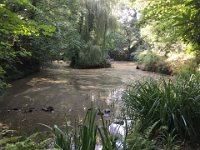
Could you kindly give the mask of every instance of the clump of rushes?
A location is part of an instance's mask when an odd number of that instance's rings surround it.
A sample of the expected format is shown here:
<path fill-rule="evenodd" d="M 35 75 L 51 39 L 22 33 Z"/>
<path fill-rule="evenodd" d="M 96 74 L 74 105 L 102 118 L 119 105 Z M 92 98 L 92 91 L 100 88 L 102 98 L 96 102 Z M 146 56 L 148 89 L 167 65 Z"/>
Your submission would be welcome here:
<path fill-rule="evenodd" d="M 142 81 L 138 81 L 130 86 L 124 94 L 123 99 L 127 108 L 129 115 L 137 118 L 142 121 L 141 127 L 141 131 L 144 130 L 155 123 L 158 122 L 153 131 L 152 134 L 155 137 L 158 133 L 161 127 L 166 126 L 169 133 L 172 132 L 177 134 L 183 139 L 189 139 L 189 140 L 197 138 L 197 136 L 200 136 L 200 128 L 199 130 L 200 124 L 200 75 L 192 75 L 189 77 L 185 78 L 178 78 L 170 80 L 163 80 L 165 79 L 158 80 L 150 79 Z"/>
<path fill-rule="evenodd" d="M 103 117 L 102 113 L 98 110 L 92 108 L 87 111 L 84 121 L 79 125 L 76 124 L 74 128 L 70 129 L 67 126 L 66 131 L 62 130 L 57 126 L 55 126 L 51 129 L 53 132 L 55 136 L 55 148 L 58 148 L 64 150 L 95 150 L 95 148 L 99 146 L 103 149 L 108 150 L 117 150 L 117 148 L 115 142 L 115 138 L 110 135 L 110 134 L 107 127 L 108 124 Z M 100 114 L 101 122 L 101 126 L 97 124 L 96 116 Z M 100 145 L 97 140 L 97 139 L 100 139 Z"/>

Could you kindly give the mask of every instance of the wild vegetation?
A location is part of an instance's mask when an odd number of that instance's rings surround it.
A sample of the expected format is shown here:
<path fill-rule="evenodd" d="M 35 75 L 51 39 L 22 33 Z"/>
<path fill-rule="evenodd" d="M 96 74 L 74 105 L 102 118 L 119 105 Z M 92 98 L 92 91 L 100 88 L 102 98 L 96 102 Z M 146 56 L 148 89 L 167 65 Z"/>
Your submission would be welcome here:
<path fill-rule="evenodd" d="M 140 50 L 154 51 L 157 55 L 162 57 L 161 59 L 163 64 L 161 64 L 165 68 L 170 68 L 173 74 L 178 74 L 182 72 L 179 68 L 190 71 L 185 67 L 192 62 L 192 68 L 197 68 L 199 63 L 199 29 L 198 31 L 199 24 L 196 22 L 199 22 L 199 2 L 192 0 L 187 0 L 181 1 L 177 0 L 173 1 L 149 1 L 138 0 L 134 1 L 135 7 L 139 9 L 141 13 L 140 30 L 141 36 L 147 45 Z M 145 67 L 147 64 L 145 58 L 143 63 L 140 59 L 139 63 L 142 63 Z M 152 71 L 160 72 L 158 67 L 154 68 Z M 161 63 L 157 58 L 158 62 L 156 63 L 160 64 Z M 194 56 L 189 58 L 188 56 Z M 151 65 L 151 62 L 148 63 Z"/>
<path fill-rule="evenodd" d="M 23 77 L 23 76 L 34 72 L 40 69 L 39 67 L 43 60 L 49 56 L 43 57 L 46 52 L 46 54 L 49 52 L 42 51 L 37 40 L 43 36 L 47 37 L 52 35 L 55 30 L 54 26 L 39 23 L 34 19 L 35 15 L 35 12 L 38 11 L 34 5 L 32 5 L 30 1 L 22 1 L 18 0 L 14 1 L 5 1 L 1 1 L 0 6 L 0 28 L 1 26 L 0 35 L 1 33 L 0 40 L 0 72 L 0 76 L 1 90 L 5 85 L 5 80 L 17 79 Z"/>
<path fill-rule="evenodd" d="M 175 66 L 168 59 L 172 54 L 181 52 L 186 54 L 190 53 L 194 56 L 193 61 L 197 68 L 200 60 L 198 59 L 199 53 L 199 2 L 194 0 L 187 0 L 181 1 L 177 0 L 173 2 L 159 1 L 147 1 L 139 0 L 122 2 L 113 0 L 107 1 L 102 0 L 98 1 L 86 0 L 76 1 L 67 0 L 58 2 L 53 0 L 49 1 L 43 1 L 27 0 L 23 1 L 17 0 L 13 1 L 3 0 L 0 5 L 1 9 L 1 59 L 0 75 L 1 77 L 1 89 L 6 86 L 4 80 L 7 80 L 20 78 L 27 74 L 37 71 L 44 62 L 58 59 L 71 60 L 71 67 L 81 68 L 109 67 L 108 54 L 115 60 L 131 60 L 137 52 L 145 50 L 150 51 L 145 58 L 138 61 L 144 65 L 144 70 L 153 71 L 170 74 L 177 71 Z M 161 61 L 158 59 L 153 60 L 154 62 L 150 62 L 153 49 L 157 54 L 162 56 Z M 182 63 L 180 59 L 172 62 L 177 62 Z M 157 65 L 155 67 L 151 66 L 153 63 Z M 186 64 L 183 61 L 183 66 Z"/>
<path fill-rule="evenodd" d="M 74 68 L 99 68 L 111 66 L 110 59 L 125 61 L 136 61 L 138 64 L 137 68 L 142 70 L 177 76 L 171 79 L 153 80 L 154 79 L 139 81 L 134 83 L 127 88 L 122 99 L 127 110 L 126 115 L 134 120 L 134 124 L 129 129 L 126 125 L 126 134 L 123 140 L 119 141 L 116 137 L 111 135 L 108 129 L 109 124 L 100 114 L 101 126 L 96 121 L 97 115 L 100 111 L 91 109 L 87 113 L 84 121 L 75 125 L 75 128 L 69 128 L 65 131 L 57 126 L 51 128 L 54 137 L 49 141 L 42 142 L 35 140 L 31 137 L 27 138 L 23 138 L 19 136 L 4 138 L 9 131 L 2 130 L 0 144 L 7 149 L 43 149 L 47 148 L 70 149 L 86 149 L 90 150 L 94 149 L 98 142 L 104 150 L 120 149 L 117 143 L 121 142 L 122 149 L 181 149 L 187 146 L 192 149 L 199 148 L 198 145 L 191 148 L 191 146 L 199 142 L 200 132 L 199 128 L 200 124 L 199 120 L 200 100 L 200 91 L 199 86 L 200 78 L 199 74 L 200 36 L 200 1 L 196 0 L 175 0 L 171 1 L 161 0 L 75 0 L 1 0 L 0 5 L 0 94 L 5 87 L 9 87 L 9 82 L 13 80 L 18 79 L 40 70 L 41 65 L 54 60 L 59 60 L 70 61 L 70 66 Z"/>
<path fill-rule="evenodd" d="M 152 137 L 157 137 L 162 127 L 166 127 L 168 133 L 177 134 L 177 138 L 181 138 L 185 140 L 193 140 L 199 138 L 199 122 L 196 120 L 199 120 L 199 104 L 200 104 L 199 100 L 200 91 L 198 87 L 199 83 L 199 75 L 192 75 L 192 76 L 181 78 L 180 76 L 179 78 L 166 81 L 165 79 L 157 81 L 150 79 L 151 80 L 141 81 L 137 82 L 130 86 L 129 90 L 127 92 L 124 96 L 124 100 L 130 115 L 139 119 L 142 123 L 141 130 L 145 130 L 147 127 L 151 126 L 156 123 Z"/>
<path fill-rule="evenodd" d="M 136 54 L 134 60 L 137 61 L 138 64 L 137 69 L 141 69 L 145 71 L 149 71 L 156 72 L 164 74 L 170 75 L 172 74 L 172 70 L 168 62 L 162 61 L 166 59 L 166 57 L 162 56 L 161 56 L 155 52 L 150 50 L 148 51 L 138 52 L 140 53 Z"/>

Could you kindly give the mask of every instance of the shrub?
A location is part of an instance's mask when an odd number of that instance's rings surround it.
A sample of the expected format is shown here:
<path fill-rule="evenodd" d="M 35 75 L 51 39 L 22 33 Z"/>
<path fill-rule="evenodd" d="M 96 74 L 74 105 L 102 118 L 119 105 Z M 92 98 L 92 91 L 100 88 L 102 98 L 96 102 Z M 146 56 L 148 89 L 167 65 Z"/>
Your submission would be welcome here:
<path fill-rule="evenodd" d="M 4 74 L 5 76 L 5 72 L 1 66 L 0 67 L 0 95 L 1 93 L 7 86 L 7 83 L 6 85 Z"/>
<path fill-rule="evenodd" d="M 190 139 L 200 135 L 199 129 L 200 123 L 200 86 L 199 88 L 200 82 L 200 76 L 194 76 L 194 75 L 189 78 L 184 79 L 180 78 L 173 80 L 169 80 L 167 81 L 163 79 L 158 81 L 151 79 L 144 81 L 139 81 L 130 86 L 128 90 L 124 93 L 123 100 L 128 109 L 130 114 L 138 118 L 142 121 L 142 128 L 143 130 L 156 122 L 159 122 L 155 129 L 154 135 L 156 135 L 156 131 L 162 126 L 166 126 L 169 132 L 174 131 L 183 138 Z"/>
<path fill-rule="evenodd" d="M 180 76 L 187 76 L 189 73 L 189 75 L 194 74 L 198 73 L 197 72 L 198 65 L 197 64 L 195 61 L 196 60 L 188 60 L 190 61 L 186 61 L 184 64 L 180 65 L 179 66 L 176 70 L 176 72 L 175 73 Z"/>
<path fill-rule="evenodd" d="M 127 50 L 122 50 L 116 49 L 112 51 L 111 51 L 109 55 L 110 55 L 110 57 L 116 61 L 126 61 L 130 60 L 129 57 L 129 51 Z"/>
<path fill-rule="evenodd" d="M 142 63 L 144 64 L 145 68 L 145 70 L 150 71 L 156 71 L 156 64 L 159 60 L 159 56 L 155 53 L 151 51 L 146 52 L 148 53 L 143 57 Z"/>
<path fill-rule="evenodd" d="M 157 62 L 156 67 L 156 72 L 158 72 L 164 74 L 171 75 L 172 74 L 172 70 L 169 65 L 169 64 L 164 61 L 161 61 L 161 60 Z"/>
<path fill-rule="evenodd" d="M 142 69 L 146 71 L 158 72 L 159 73 L 166 74 L 170 75 L 172 72 L 170 68 L 170 67 L 166 61 L 165 63 L 165 58 L 163 58 L 154 52 L 152 51 L 142 51 L 144 52 L 137 53 L 136 56 L 135 60 L 139 63 L 137 64 L 143 65 Z"/>
<path fill-rule="evenodd" d="M 76 68 L 97 68 L 110 67 L 110 63 L 106 58 L 106 54 L 105 52 L 101 50 L 100 46 L 94 45 L 93 45 L 90 43 L 89 43 L 81 50 L 80 50 L 76 57 L 74 62 L 73 62 L 72 66 Z"/>
<path fill-rule="evenodd" d="M 149 134 L 152 128 L 152 126 L 146 129 L 144 134 L 139 133 L 140 126 L 140 122 L 134 124 L 134 126 L 128 126 L 127 120 L 124 121 L 126 127 L 125 130 L 126 133 L 124 138 L 122 139 L 118 136 L 110 132 L 116 132 L 115 134 L 119 133 L 120 128 L 118 127 L 120 126 L 124 126 L 122 125 L 117 124 L 117 127 L 110 130 L 109 121 L 104 119 L 102 113 L 100 110 L 96 110 L 92 108 L 87 111 L 84 121 L 78 125 L 76 124 L 74 128 L 73 126 L 70 130 L 68 125 L 66 130 L 62 130 L 56 126 L 53 127 L 55 128 L 51 128 L 55 136 L 55 148 L 57 148 L 65 150 L 75 149 L 76 150 L 93 150 L 97 149 L 96 145 L 101 145 L 100 147 L 104 150 L 116 150 L 137 149 L 152 150 L 156 148 L 156 144 L 155 140 L 149 140 Z M 100 115 L 100 120 L 99 122 L 96 115 Z M 101 143 L 97 143 L 98 140 Z"/>

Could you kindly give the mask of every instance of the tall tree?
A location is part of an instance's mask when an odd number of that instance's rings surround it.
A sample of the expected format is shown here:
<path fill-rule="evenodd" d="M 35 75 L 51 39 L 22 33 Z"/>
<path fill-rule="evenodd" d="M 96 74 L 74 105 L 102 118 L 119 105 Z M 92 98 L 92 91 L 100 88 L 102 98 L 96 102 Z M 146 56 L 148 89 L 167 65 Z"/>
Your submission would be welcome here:
<path fill-rule="evenodd" d="M 171 42 L 177 41 L 177 39 L 182 40 L 187 43 L 191 43 L 195 46 L 199 47 L 200 45 L 200 29 L 199 31 L 200 26 L 199 21 L 200 23 L 200 1 L 192 0 L 177 0 L 171 1 L 159 0 L 151 0 L 153 1 L 148 1 L 149 4 L 143 13 L 144 15 L 143 21 L 147 23 L 153 22 L 154 26 L 158 35 L 165 39 L 167 39 Z"/>
<path fill-rule="evenodd" d="M 17 75 L 23 74 L 23 65 L 27 65 L 30 60 L 33 60 L 33 51 L 30 50 L 30 47 L 25 47 L 27 41 L 30 45 L 32 39 L 36 39 L 38 37 L 43 34 L 44 35 L 48 36 L 52 34 L 55 30 L 53 26 L 44 25 L 37 22 L 33 20 L 34 12 L 38 10 L 37 9 L 36 7 L 32 5 L 32 1 L 26 0 L 4 0 L 0 2 L 0 36 L 0 71 L 0 81 L 3 85 L 4 76 L 5 74 L 8 78 L 12 75 L 19 76 Z"/>

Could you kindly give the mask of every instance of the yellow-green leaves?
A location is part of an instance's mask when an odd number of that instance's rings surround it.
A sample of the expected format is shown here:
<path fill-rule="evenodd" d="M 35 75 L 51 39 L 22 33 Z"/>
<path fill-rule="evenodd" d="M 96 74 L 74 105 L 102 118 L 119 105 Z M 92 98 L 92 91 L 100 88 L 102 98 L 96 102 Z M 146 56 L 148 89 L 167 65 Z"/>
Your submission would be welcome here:
<path fill-rule="evenodd" d="M 39 27 L 38 27 L 42 34 L 46 36 L 50 36 L 55 32 L 56 28 L 54 26 L 48 25 L 39 25 Z"/>
<path fill-rule="evenodd" d="M 200 29 L 199 31 L 200 26 L 199 21 L 200 23 L 200 1 L 196 0 L 165 0 L 151 0 L 151 5 L 147 6 L 147 7 L 143 13 L 145 18 L 142 20 L 148 24 L 153 24 L 156 22 L 158 22 L 154 27 L 159 37 L 164 37 L 162 38 L 166 39 L 166 34 L 170 34 L 171 39 L 174 39 L 173 42 L 177 39 L 181 39 L 185 42 L 187 43 L 191 43 L 200 45 Z"/>
<path fill-rule="evenodd" d="M 0 4 L 0 8 L 6 7 L 5 6 L 5 4 Z"/>
<path fill-rule="evenodd" d="M 25 69 L 21 70 L 19 66 L 24 65 L 26 61 L 26 63 L 34 60 L 35 65 L 39 65 L 38 61 L 40 60 L 43 53 L 44 53 L 39 46 L 34 46 L 38 44 L 36 40 L 44 36 L 49 38 L 56 30 L 54 26 L 50 25 L 44 25 L 41 23 L 36 21 L 35 17 L 37 11 L 38 11 L 36 7 L 32 5 L 32 0 L 1 0 L 0 5 L 0 92 L 5 82 L 3 81 L 4 75 L 2 72 L 7 72 L 6 74 L 9 78 L 8 70 L 16 70 L 23 73 Z M 25 67 L 29 67 L 28 65 Z M 16 74 L 15 73 L 10 74 Z"/>

